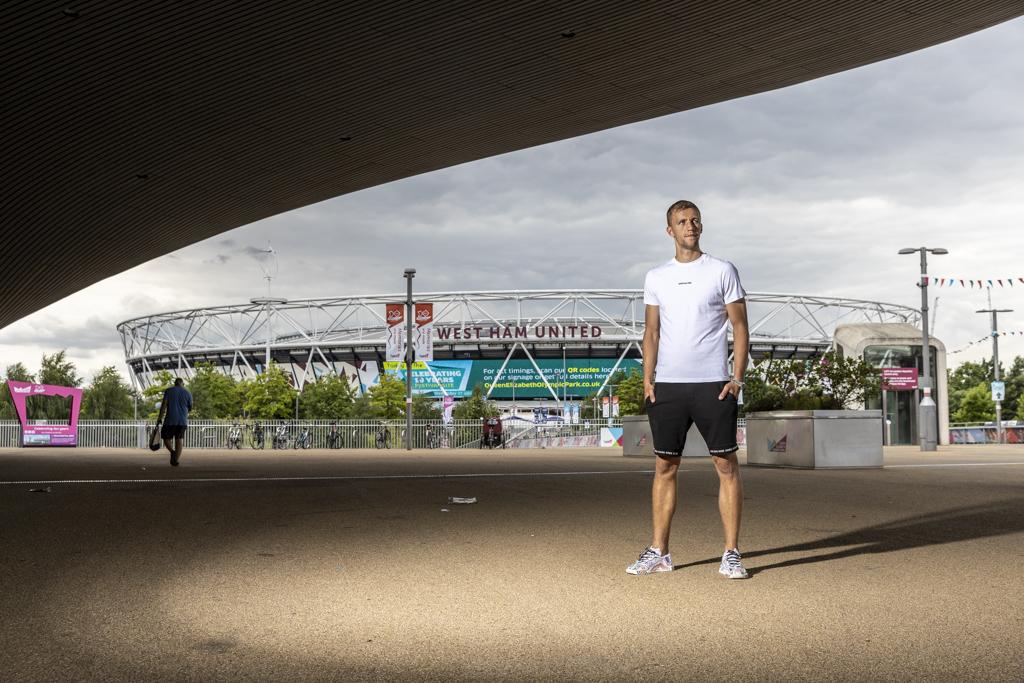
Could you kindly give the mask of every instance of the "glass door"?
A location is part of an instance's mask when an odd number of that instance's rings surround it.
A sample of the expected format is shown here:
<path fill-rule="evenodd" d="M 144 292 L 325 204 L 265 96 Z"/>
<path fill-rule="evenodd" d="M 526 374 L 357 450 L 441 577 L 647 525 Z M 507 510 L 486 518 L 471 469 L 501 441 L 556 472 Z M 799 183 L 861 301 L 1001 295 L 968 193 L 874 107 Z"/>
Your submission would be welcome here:
<path fill-rule="evenodd" d="M 884 410 L 885 418 L 884 427 L 887 431 L 884 442 L 889 445 L 913 445 L 917 443 L 917 417 L 919 398 L 919 391 L 894 391 L 890 390 L 884 392 Z"/>

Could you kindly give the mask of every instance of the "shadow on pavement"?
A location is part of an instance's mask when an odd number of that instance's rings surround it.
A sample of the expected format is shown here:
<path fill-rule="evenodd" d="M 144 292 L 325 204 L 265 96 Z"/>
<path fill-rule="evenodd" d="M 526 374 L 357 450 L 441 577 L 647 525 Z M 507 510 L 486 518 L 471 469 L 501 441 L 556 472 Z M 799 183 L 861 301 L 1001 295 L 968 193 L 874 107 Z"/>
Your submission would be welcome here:
<path fill-rule="evenodd" d="M 827 553 L 789 559 L 766 565 L 747 567 L 750 576 L 766 571 L 807 564 L 838 560 L 863 554 L 895 552 L 914 548 L 997 536 L 1024 531 L 1024 498 L 1017 498 L 916 516 L 860 529 L 814 541 L 761 550 L 743 552 L 744 561 L 778 554 L 805 553 L 823 550 L 838 549 Z M 676 570 L 721 562 L 719 557 L 674 566 Z"/>

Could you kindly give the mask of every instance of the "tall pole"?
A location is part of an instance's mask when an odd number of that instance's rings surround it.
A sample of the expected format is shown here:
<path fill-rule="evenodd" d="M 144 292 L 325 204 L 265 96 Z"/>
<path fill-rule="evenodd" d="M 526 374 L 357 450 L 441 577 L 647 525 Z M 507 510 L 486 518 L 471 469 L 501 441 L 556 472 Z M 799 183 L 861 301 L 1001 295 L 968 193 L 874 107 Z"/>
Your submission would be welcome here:
<path fill-rule="evenodd" d="M 412 292 L 412 281 L 416 271 L 413 267 L 404 270 L 404 276 L 407 280 L 406 318 L 407 323 L 406 332 L 406 356 L 405 360 L 406 372 L 406 449 L 412 451 L 412 413 L 413 409 L 412 388 L 413 342 L 413 320 L 414 314 Z"/>
<path fill-rule="evenodd" d="M 989 309 L 983 309 L 976 312 L 981 313 L 990 313 L 991 334 L 993 345 L 993 373 L 995 382 L 1001 381 L 998 352 L 998 313 L 1003 312 L 1013 312 L 1013 309 L 997 309 L 991 308 L 991 290 L 989 290 Z M 1004 443 L 1004 430 L 1002 422 L 1002 410 L 1001 405 L 1002 401 L 997 399 L 995 402 L 995 415 L 997 431 L 997 443 Z"/>
<path fill-rule="evenodd" d="M 937 427 L 936 423 L 937 407 L 932 395 L 932 388 L 930 368 L 930 345 L 928 315 L 928 303 L 927 288 L 928 284 L 927 269 L 927 249 L 920 248 L 922 311 L 922 396 L 919 408 L 920 442 L 922 451 L 937 451 Z"/>
<path fill-rule="evenodd" d="M 920 257 L 921 280 L 918 286 L 921 290 L 922 334 L 922 379 L 920 384 L 922 393 L 918 411 L 918 426 L 920 447 L 922 451 L 937 451 L 937 407 L 932 394 L 932 381 L 930 369 L 930 349 L 927 288 L 928 284 L 927 269 L 927 252 L 939 255 L 948 254 L 947 249 L 920 247 L 899 249 L 899 254 L 911 254 L 919 251 Z"/>

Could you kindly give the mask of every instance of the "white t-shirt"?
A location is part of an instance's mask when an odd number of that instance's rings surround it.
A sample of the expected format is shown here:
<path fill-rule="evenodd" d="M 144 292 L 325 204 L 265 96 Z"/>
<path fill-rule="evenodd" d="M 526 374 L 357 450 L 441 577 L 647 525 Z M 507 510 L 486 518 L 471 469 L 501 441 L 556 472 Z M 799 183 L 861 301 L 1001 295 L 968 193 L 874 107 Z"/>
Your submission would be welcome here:
<path fill-rule="evenodd" d="M 697 260 L 683 264 L 674 258 L 647 272 L 644 289 L 644 303 L 660 307 L 660 338 L 655 376 L 657 382 L 688 383 L 723 381 L 730 379 L 728 367 L 727 315 L 725 305 L 746 297 L 737 270 L 732 263 L 703 253 Z"/>

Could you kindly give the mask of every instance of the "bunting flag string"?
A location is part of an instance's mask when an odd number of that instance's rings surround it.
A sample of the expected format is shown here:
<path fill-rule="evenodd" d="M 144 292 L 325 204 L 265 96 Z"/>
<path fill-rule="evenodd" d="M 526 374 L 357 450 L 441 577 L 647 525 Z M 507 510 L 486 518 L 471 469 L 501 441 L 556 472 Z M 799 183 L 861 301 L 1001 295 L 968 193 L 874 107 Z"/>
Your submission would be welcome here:
<path fill-rule="evenodd" d="M 928 276 L 923 276 L 928 280 L 928 284 L 932 286 L 952 288 L 958 286 L 965 289 L 992 289 L 996 287 L 1005 288 L 1019 287 L 1024 289 L 1024 277 L 1020 277 L 973 279 L 946 277 Z"/>
<path fill-rule="evenodd" d="M 974 345 L 982 343 L 990 342 L 992 337 L 991 335 L 987 335 L 979 339 L 970 342 L 965 346 L 955 350 L 947 352 L 947 355 L 956 354 L 967 350 Z M 999 336 L 1020 336 L 1024 337 L 1024 330 L 999 332 Z"/>

